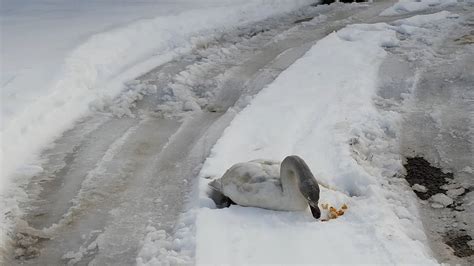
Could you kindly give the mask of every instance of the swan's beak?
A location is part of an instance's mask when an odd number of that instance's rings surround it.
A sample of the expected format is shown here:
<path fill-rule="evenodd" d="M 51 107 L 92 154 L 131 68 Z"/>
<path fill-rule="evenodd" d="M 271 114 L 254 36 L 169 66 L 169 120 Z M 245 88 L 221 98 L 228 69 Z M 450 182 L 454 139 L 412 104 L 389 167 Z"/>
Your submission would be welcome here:
<path fill-rule="evenodd" d="M 313 216 L 315 219 L 319 219 L 321 216 L 321 212 L 317 204 L 309 204 L 310 208 L 311 211 Z"/>

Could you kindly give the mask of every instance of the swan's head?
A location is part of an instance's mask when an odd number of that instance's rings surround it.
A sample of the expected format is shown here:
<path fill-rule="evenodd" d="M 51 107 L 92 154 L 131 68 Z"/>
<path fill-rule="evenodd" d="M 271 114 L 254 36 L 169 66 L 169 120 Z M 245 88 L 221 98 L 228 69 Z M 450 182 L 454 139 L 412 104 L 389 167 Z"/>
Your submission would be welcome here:
<path fill-rule="evenodd" d="M 319 199 L 319 187 L 316 181 L 315 184 L 311 182 L 311 184 L 301 185 L 300 186 L 300 190 L 302 194 L 307 201 L 311 211 L 314 218 L 319 219 L 321 215 L 321 212 L 318 205 Z"/>
<path fill-rule="evenodd" d="M 307 201 L 312 213 L 314 218 L 319 219 L 321 215 L 321 212 L 318 206 L 320 190 L 317 182 L 309 168 L 302 158 L 295 155 L 285 157 L 282 163 L 282 171 L 287 175 L 297 177 L 299 189 L 302 195 Z"/>
<path fill-rule="evenodd" d="M 310 209 L 312 214 L 315 219 L 319 219 L 321 216 L 321 212 L 319 208 L 317 203 L 315 204 L 309 204 Z"/>

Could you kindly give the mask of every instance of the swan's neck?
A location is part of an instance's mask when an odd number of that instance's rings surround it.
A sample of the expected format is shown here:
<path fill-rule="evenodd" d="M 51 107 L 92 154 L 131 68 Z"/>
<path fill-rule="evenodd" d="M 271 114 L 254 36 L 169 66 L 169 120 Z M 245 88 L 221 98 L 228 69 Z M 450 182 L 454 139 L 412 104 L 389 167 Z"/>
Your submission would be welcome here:
<path fill-rule="evenodd" d="M 299 205 L 304 204 L 305 207 L 310 206 L 312 214 L 316 219 L 320 218 L 320 210 L 318 206 L 320 189 L 317 182 L 306 163 L 299 157 L 294 155 L 292 156 L 287 156 L 283 161 L 281 165 L 280 175 L 282 186 L 284 196 L 289 196 L 292 201 Z"/>
<path fill-rule="evenodd" d="M 295 165 L 289 164 L 281 164 L 280 175 L 283 193 L 285 197 L 288 197 L 290 201 L 301 204 L 307 205 L 307 201 L 302 194 L 300 190 L 300 181 L 301 177 L 299 176 Z"/>
<path fill-rule="evenodd" d="M 280 176 L 282 184 L 282 188 L 285 194 L 285 189 L 289 193 L 298 194 L 310 203 L 316 204 L 319 200 L 319 186 L 309 168 L 306 164 L 300 157 L 296 156 L 287 156 L 283 161 L 281 165 Z"/>

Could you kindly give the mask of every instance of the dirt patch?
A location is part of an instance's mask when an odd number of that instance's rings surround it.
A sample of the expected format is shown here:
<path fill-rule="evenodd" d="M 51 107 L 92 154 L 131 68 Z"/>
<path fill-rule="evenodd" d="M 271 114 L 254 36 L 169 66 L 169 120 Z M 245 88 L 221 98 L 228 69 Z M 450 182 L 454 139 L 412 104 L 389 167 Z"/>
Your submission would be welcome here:
<path fill-rule="evenodd" d="M 447 190 L 440 188 L 444 185 L 448 184 L 453 178 L 453 173 L 443 173 L 440 168 L 435 167 L 431 165 L 428 161 L 421 157 L 414 157 L 412 158 L 407 158 L 407 162 L 404 166 L 407 171 L 406 179 L 411 186 L 418 184 L 424 186 L 427 190 L 426 192 L 414 191 L 419 198 L 423 200 L 427 200 L 432 196 L 439 193 L 445 193 Z"/>
<path fill-rule="evenodd" d="M 404 166 L 407 171 L 406 179 L 418 197 L 422 200 L 426 200 L 437 193 L 449 194 L 445 188 L 450 187 L 456 188 L 461 186 L 456 184 L 452 173 L 445 173 L 439 168 L 433 166 L 422 157 L 414 157 L 412 158 L 407 158 L 407 162 Z M 464 197 L 472 188 L 465 188 L 461 194 L 455 195 L 453 204 L 441 209 L 429 208 L 430 212 L 436 213 L 444 225 L 445 230 L 438 231 L 441 237 L 443 242 L 451 248 L 454 255 L 460 258 L 465 258 L 474 255 L 474 251 L 470 245 L 472 238 L 463 228 L 456 225 L 459 221 L 455 217 L 464 210 Z M 412 186 L 416 184 L 426 187 L 426 191 L 421 191 Z"/>
<path fill-rule="evenodd" d="M 40 253 L 40 249 L 36 246 L 45 240 L 47 239 L 45 238 L 40 237 L 21 233 L 17 233 L 14 239 L 15 241 L 15 246 L 14 244 L 15 249 L 14 251 L 15 255 L 15 259 L 24 260 L 28 260 L 37 257 Z"/>
<path fill-rule="evenodd" d="M 270 30 L 271 29 L 265 28 L 257 28 L 253 29 L 248 32 L 237 35 L 242 38 L 252 38 L 258 35 L 266 32 Z"/>
<path fill-rule="evenodd" d="M 474 255 L 474 250 L 470 247 L 468 243 L 472 240 L 472 237 L 468 235 L 455 231 L 449 231 L 446 235 L 444 239 L 444 242 L 451 247 L 454 251 L 454 255 L 458 256 L 459 257 L 468 257 Z"/>
<path fill-rule="evenodd" d="M 473 44 L 474 42 L 474 30 L 469 33 L 471 34 L 467 34 L 461 37 L 454 40 L 457 43 L 461 45 Z"/>
<path fill-rule="evenodd" d="M 294 21 L 294 24 L 299 24 L 305 22 L 312 21 L 310 20 L 314 19 L 314 17 L 307 17 L 309 18 L 305 18 Z"/>

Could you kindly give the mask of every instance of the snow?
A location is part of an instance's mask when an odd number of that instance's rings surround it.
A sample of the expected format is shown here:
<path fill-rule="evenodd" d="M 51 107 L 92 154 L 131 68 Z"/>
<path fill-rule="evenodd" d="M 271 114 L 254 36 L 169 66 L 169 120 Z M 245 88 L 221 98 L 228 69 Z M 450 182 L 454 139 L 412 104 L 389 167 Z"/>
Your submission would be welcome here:
<path fill-rule="evenodd" d="M 401 15 L 410 13 L 415 12 L 419 12 L 427 10 L 434 8 L 443 8 L 451 6 L 456 5 L 458 1 L 456 0 L 400 0 L 399 2 L 383 11 L 380 15 L 383 16 L 390 16 Z"/>
<path fill-rule="evenodd" d="M 458 196 L 462 195 L 465 191 L 466 190 L 462 187 L 460 187 L 460 188 L 448 190 L 446 193 L 450 198 L 456 198 Z"/>
<path fill-rule="evenodd" d="M 148 226 L 146 235 L 136 260 L 138 265 L 185 265 L 192 264 L 194 255 L 194 224 L 195 214 L 191 211 L 182 215 L 180 222 L 177 226 L 175 234 L 171 237 L 165 230 L 158 230 L 152 226 Z"/>
<path fill-rule="evenodd" d="M 55 136 L 72 124 L 70 123 L 88 111 L 88 104 L 97 99 L 114 96 L 120 92 L 122 83 L 158 64 L 168 60 L 177 52 L 191 46 L 191 37 L 212 30 L 222 30 L 229 27 L 262 19 L 275 14 L 290 10 L 310 2 L 309 0 L 291 1 L 280 0 L 270 1 L 228 1 L 226 6 L 186 11 L 173 15 L 173 8 L 167 9 L 165 4 L 155 18 L 143 19 L 77 40 L 77 36 L 61 35 L 61 32 L 75 32 L 75 28 L 71 28 L 69 24 L 61 25 L 61 19 L 54 16 L 68 18 L 70 10 L 57 10 L 44 19 L 47 13 L 41 11 L 38 19 L 40 23 L 35 28 L 29 20 L 34 13 L 24 12 L 22 8 L 18 11 L 5 8 L 6 17 L 2 17 L 3 35 L 6 41 L 2 53 L 2 61 L 6 63 L 2 71 L 2 99 L 9 99 L 2 106 L 2 138 L 8 140 L 2 144 L 3 159 L 2 175 L 7 176 L 28 159 Z M 65 47 L 54 39 L 45 39 L 48 35 L 40 30 L 54 31 L 51 20 L 55 21 L 55 27 L 61 27 L 57 38 L 70 43 Z M 80 33 L 91 35 L 89 31 L 103 30 L 115 21 L 112 17 L 107 24 L 94 27 L 88 23 Z M 114 19 L 122 22 L 153 15 L 149 10 L 140 16 L 136 13 L 125 19 Z M 108 20 L 93 12 L 89 17 L 80 17 L 90 23 L 95 19 Z M 25 49 L 37 49 L 39 58 L 30 58 Z M 137 64 L 151 58 L 153 62 L 136 68 Z M 18 25 L 18 20 L 33 28 L 21 29 Z M 57 54 L 49 45 L 59 45 Z M 21 38 L 25 36 L 36 37 L 30 41 Z M 81 5 L 79 7 L 94 9 L 94 6 Z M 141 10 L 147 10 L 149 6 L 143 5 Z M 75 21 L 73 26 L 77 26 L 82 21 Z M 49 53 L 41 53 L 42 49 L 46 49 Z M 37 75 L 39 80 L 29 75 Z M 22 21 L 18 16 L 24 16 Z"/>
<path fill-rule="evenodd" d="M 453 203 L 453 199 L 442 193 L 438 193 L 430 197 L 429 201 L 432 202 L 432 207 L 435 208 L 440 208 L 445 207 L 452 204 Z"/>
<path fill-rule="evenodd" d="M 413 193 L 394 177 L 402 173 L 402 165 L 398 150 L 399 114 L 392 111 L 384 111 L 374 105 L 373 100 L 377 95 L 377 80 L 378 70 L 387 53 L 383 48 L 397 46 L 396 33 L 405 22 L 401 21 L 395 27 L 383 23 L 351 25 L 322 39 L 303 57 L 285 71 L 270 85 L 260 92 L 242 112 L 238 114 L 213 148 L 210 157 L 205 161 L 200 177 L 219 178 L 232 164 L 257 159 L 282 160 L 286 155 L 297 154 L 306 160 L 319 182 L 329 185 L 330 189 L 322 188 L 320 204 L 327 204 L 339 208 L 345 203 L 348 207 L 346 213 L 337 219 L 325 222 L 314 220 L 309 212 L 283 212 L 236 206 L 224 209 L 214 209 L 206 195 L 208 179 L 201 178 L 201 207 L 198 211 L 196 221 L 196 263 L 201 264 L 319 263 L 323 264 L 348 263 L 402 264 L 406 263 L 435 264 L 428 248 Z"/>
<path fill-rule="evenodd" d="M 197 45 L 196 40 L 203 36 L 216 35 L 237 26 L 256 21 L 309 4 L 311 0 L 251 0 L 204 0 L 200 1 L 108 0 L 94 1 L 52 0 L 24 1 L 8 0 L 2 1 L 1 18 L 2 31 L 1 70 L 1 146 L 0 209 L 5 213 L 18 206 L 15 200 L 7 195 L 20 193 L 14 188 L 28 180 L 28 176 L 41 170 L 36 160 L 40 151 L 81 117 L 88 114 L 90 110 L 100 108 L 127 88 L 124 83 L 190 49 Z M 0 219 L 0 243 L 4 242 L 4 234 L 9 231 L 3 214 Z M 136 93 L 120 97 L 124 101 L 133 101 L 133 97 L 141 97 Z M 127 109 L 119 107 L 115 112 L 119 115 L 128 115 Z M 196 108 L 190 104 L 186 108 Z"/>
<path fill-rule="evenodd" d="M 379 67 L 388 53 L 383 49 L 398 46 L 397 33 L 418 35 L 426 23 L 441 23 L 447 19 L 457 18 L 455 14 L 444 11 L 435 14 L 418 16 L 398 21 L 390 25 L 384 23 L 352 25 L 331 34 L 313 46 L 311 50 L 250 101 L 249 105 L 236 117 L 215 146 L 201 171 L 199 207 L 183 214 L 174 236 L 149 225 L 137 259 L 137 265 L 180 264 L 197 263 L 233 264 L 256 263 L 319 263 L 434 264 L 419 217 L 415 196 L 397 176 L 403 171 L 398 149 L 399 113 L 381 109 L 373 102 L 377 95 L 377 79 Z M 112 99 L 129 87 L 135 88 L 115 100 L 113 113 L 119 116 L 131 116 L 130 103 L 143 96 L 140 92 L 157 89 L 127 81 L 179 54 L 202 44 L 203 36 L 219 33 L 235 26 L 262 19 L 310 3 L 306 0 L 268 0 L 178 1 L 168 2 L 120 0 L 91 1 L 27 0 L 2 2 L 2 123 L 1 128 L 2 150 L 1 193 L 13 176 L 20 179 L 44 171 L 34 160 L 39 151 L 91 109 L 105 108 Z M 324 222 L 314 219 L 309 212 L 282 212 L 236 206 L 217 210 L 206 194 L 208 180 L 203 177 L 218 178 L 234 163 L 261 158 L 280 161 L 288 154 L 297 154 L 304 158 L 319 181 L 330 188 L 322 188 L 320 203 L 339 208 L 345 204 L 349 208 L 342 217 Z M 385 11 L 383 15 L 398 15 L 451 5 L 453 1 L 432 0 L 418 2 L 404 1 Z M 0 256 L 5 233 L 11 228 L 0 217 Z M 449 197 L 442 194 L 430 200 L 437 206 L 447 206 Z M 65 254 L 65 258 L 79 260 L 87 250 L 96 248 L 92 242 L 83 252 Z M 0 208 L 6 212 L 13 206 L 10 200 L 0 199 Z M 184 110 L 196 110 L 200 108 L 194 101 L 184 102 Z M 320 17 L 306 23 L 323 23 L 327 18 Z M 121 149 L 122 139 L 113 145 L 114 149 Z M 93 179 L 100 166 L 87 177 Z M 458 194 L 461 190 L 451 190 L 450 195 Z M 323 218 L 328 218 L 328 212 L 323 209 Z M 107 153 L 104 162 L 112 155 Z"/>
<path fill-rule="evenodd" d="M 447 19 L 454 19 L 459 17 L 458 15 L 448 11 L 443 11 L 435 13 L 426 15 L 420 15 L 411 17 L 404 19 L 399 20 L 394 24 L 399 25 L 415 27 L 422 27 L 426 24 L 430 24 L 444 21 Z"/>
<path fill-rule="evenodd" d="M 471 167 L 467 166 L 462 169 L 463 172 L 473 174 L 474 172 L 474 171 Z"/>
<path fill-rule="evenodd" d="M 426 187 L 422 185 L 418 184 L 414 184 L 412 187 L 413 190 L 416 191 L 424 193 L 428 191 Z"/>

